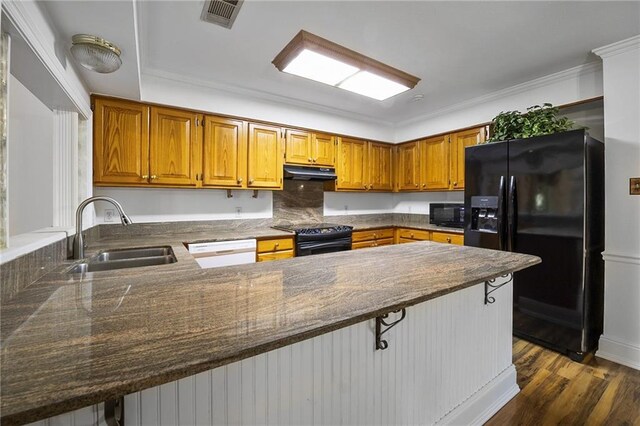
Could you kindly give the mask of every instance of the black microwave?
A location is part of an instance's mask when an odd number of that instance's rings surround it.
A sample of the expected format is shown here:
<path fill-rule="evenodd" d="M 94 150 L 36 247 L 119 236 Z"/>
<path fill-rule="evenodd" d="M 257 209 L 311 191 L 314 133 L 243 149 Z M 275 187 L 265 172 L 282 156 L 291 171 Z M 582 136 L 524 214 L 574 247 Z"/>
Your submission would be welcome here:
<path fill-rule="evenodd" d="M 434 225 L 459 228 L 464 228 L 464 203 L 430 203 L 429 208 L 429 223 Z"/>

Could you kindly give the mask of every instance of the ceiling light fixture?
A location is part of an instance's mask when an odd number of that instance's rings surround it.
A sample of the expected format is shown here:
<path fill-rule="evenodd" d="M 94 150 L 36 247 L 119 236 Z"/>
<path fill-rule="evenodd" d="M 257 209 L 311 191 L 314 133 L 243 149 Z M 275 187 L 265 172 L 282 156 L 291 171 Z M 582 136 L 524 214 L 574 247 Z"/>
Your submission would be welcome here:
<path fill-rule="evenodd" d="M 301 30 L 274 59 L 272 62 L 278 70 L 310 79 L 379 100 L 384 100 L 415 87 L 421 79 L 315 35 Z"/>
<path fill-rule="evenodd" d="M 71 54 L 84 68 L 101 73 L 110 73 L 118 70 L 122 63 L 120 57 L 121 51 L 116 45 L 106 40 L 96 36 L 84 34 L 75 34 L 72 38 Z"/>

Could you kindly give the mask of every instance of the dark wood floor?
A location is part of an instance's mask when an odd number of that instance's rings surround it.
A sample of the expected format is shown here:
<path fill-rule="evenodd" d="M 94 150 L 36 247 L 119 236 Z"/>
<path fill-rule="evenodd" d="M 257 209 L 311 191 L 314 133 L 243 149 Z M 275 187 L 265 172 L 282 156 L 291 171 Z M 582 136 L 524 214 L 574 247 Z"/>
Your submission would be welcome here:
<path fill-rule="evenodd" d="M 567 357 L 514 337 L 513 356 L 518 375 L 518 383 L 522 391 L 485 424 L 493 426 L 516 425 L 640 425 L 640 371 L 595 357 L 582 364 L 572 361 Z"/>

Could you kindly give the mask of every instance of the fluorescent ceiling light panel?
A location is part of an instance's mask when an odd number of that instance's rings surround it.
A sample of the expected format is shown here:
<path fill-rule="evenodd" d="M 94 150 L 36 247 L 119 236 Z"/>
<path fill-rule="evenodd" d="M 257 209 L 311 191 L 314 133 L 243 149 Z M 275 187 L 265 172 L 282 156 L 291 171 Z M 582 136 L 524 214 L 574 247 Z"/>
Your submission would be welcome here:
<path fill-rule="evenodd" d="M 359 69 L 355 67 L 307 49 L 303 49 L 283 70 L 284 72 L 296 75 L 334 86 L 359 71 Z"/>
<path fill-rule="evenodd" d="M 356 93 L 379 100 L 383 100 L 409 90 L 410 88 L 380 76 L 371 73 L 367 71 L 362 71 L 343 81 L 338 87 Z"/>
<path fill-rule="evenodd" d="M 272 61 L 278 70 L 307 78 L 379 100 L 383 100 L 413 88 L 421 79 L 325 39 L 301 30 Z"/>

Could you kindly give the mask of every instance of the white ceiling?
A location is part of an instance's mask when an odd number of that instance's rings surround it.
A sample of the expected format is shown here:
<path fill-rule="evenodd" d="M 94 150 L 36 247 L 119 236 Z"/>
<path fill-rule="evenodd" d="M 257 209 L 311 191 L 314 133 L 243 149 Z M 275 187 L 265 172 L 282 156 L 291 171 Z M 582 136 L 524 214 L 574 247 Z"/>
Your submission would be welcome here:
<path fill-rule="evenodd" d="M 246 0 L 231 30 L 200 21 L 203 1 L 129 1 L 49 1 L 45 5 L 58 29 L 66 38 L 77 32 L 87 32 L 102 36 L 120 45 L 123 51 L 123 68 L 112 75 L 105 76 L 86 72 L 82 74 L 92 91 L 134 98 L 139 96 L 138 73 L 171 76 L 244 93 L 250 92 L 282 102 L 301 101 L 335 109 L 337 113 L 357 114 L 376 120 L 396 123 L 436 111 L 444 107 L 598 59 L 590 50 L 640 33 L 640 2 L 518 1 L 514 2 L 348 1 L 268 1 Z M 423 80 L 413 90 L 381 102 L 277 71 L 270 62 L 301 28 L 419 77 Z M 415 94 L 424 94 L 424 101 L 412 102 Z M 137 7 L 137 27 L 133 14 Z M 139 47 L 140 65 L 136 56 Z"/>

